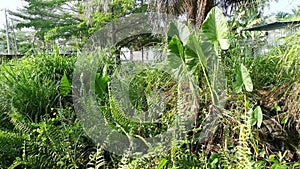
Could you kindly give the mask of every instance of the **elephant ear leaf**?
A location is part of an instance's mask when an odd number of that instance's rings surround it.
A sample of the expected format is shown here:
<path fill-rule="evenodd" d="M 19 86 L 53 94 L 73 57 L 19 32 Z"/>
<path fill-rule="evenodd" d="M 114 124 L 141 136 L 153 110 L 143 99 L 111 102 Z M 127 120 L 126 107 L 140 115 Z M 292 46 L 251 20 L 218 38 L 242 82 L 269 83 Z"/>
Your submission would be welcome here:
<path fill-rule="evenodd" d="M 252 124 L 256 124 L 258 128 L 260 128 L 263 120 L 263 115 L 262 110 L 260 106 L 258 106 L 258 108 L 257 106 L 253 112 L 252 117 Z"/>
<path fill-rule="evenodd" d="M 228 49 L 230 45 L 229 40 L 228 29 L 228 25 L 226 17 L 224 16 L 222 12 L 218 7 L 214 7 L 209 13 L 202 26 L 201 31 L 205 38 L 207 38 L 211 43 L 216 44 L 220 46 L 222 50 L 226 50 Z"/>
<path fill-rule="evenodd" d="M 66 75 L 66 74 L 65 72 L 60 82 L 60 92 L 62 96 L 67 96 L 69 92 L 71 89 L 71 85 Z"/>
<path fill-rule="evenodd" d="M 170 51 L 172 53 L 184 59 L 184 48 L 181 42 L 178 38 L 177 36 L 173 36 L 171 40 L 169 41 L 168 48 Z"/>
<path fill-rule="evenodd" d="M 169 24 L 168 32 L 167 33 L 168 37 L 169 37 L 173 38 L 171 37 L 177 36 L 181 42 L 182 42 L 184 46 L 187 44 L 188 39 L 190 35 L 190 33 L 189 29 L 186 25 L 182 23 L 177 21 L 174 21 Z"/>
<path fill-rule="evenodd" d="M 242 64 L 241 64 L 240 68 L 241 76 L 243 80 L 243 83 L 245 87 L 246 91 L 251 92 L 253 91 L 253 85 L 250 74 L 247 68 Z"/>
<path fill-rule="evenodd" d="M 242 64 L 236 69 L 235 80 L 233 84 L 234 91 L 237 93 L 238 93 L 242 92 L 243 86 L 245 87 L 246 91 L 251 92 L 253 91 L 253 85 L 251 77 L 249 72 L 247 68 Z"/>

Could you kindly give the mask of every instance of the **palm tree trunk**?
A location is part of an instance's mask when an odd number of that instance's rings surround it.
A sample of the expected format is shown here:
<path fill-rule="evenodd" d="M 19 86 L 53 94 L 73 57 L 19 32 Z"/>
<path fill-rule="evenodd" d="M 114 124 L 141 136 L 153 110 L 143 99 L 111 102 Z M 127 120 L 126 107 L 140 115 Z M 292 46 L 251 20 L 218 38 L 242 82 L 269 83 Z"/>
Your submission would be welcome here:
<path fill-rule="evenodd" d="M 190 21 L 190 24 L 195 26 L 196 24 L 197 8 L 197 0 L 184 0 L 185 7 L 187 12 L 189 23 Z"/>
<path fill-rule="evenodd" d="M 185 6 L 185 7 L 187 11 L 189 22 L 193 25 L 198 29 L 200 29 L 208 13 L 215 5 L 215 1 L 213 0 L 184 0 Z"/>
<path fill-rule="evenodd" d="M 214 0 L 198 0 L 197 7 L 198 11 L 197 9 L 197 14 L 196 27 L 199 28 L 201 27 L 206 17 L 209 12 L 215 5 L 215 4 Z"/>

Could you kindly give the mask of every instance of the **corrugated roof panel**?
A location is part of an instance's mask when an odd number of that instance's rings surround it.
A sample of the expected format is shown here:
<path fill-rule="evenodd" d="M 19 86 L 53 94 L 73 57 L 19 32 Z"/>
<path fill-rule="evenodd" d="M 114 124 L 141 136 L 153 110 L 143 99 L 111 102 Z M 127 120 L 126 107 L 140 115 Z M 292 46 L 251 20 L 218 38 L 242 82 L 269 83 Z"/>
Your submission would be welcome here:
<path fill-rule="evenodd" d="M 275 22 L 270 24 L 266 24 L 260 25 L 250 28 L 244 29 L 244 31 L 269 31 L 279 29 L 285 28 L 291 26 L 300 26 L 300 21 L 287 21 L 283 22 Z"/>

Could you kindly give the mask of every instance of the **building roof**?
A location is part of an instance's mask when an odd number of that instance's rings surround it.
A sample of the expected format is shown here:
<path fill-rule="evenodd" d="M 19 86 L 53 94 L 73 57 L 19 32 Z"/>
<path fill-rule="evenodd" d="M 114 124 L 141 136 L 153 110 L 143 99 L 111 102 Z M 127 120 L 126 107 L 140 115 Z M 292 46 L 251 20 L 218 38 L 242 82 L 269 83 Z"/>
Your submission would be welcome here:
<path fill-rule="evenodd" d="M 296 27 L 300 26 L 300 21 L 282 21 L 280 22 L 276 22 L 268 24 L 259 25 L 251 28 L 244 29 L 244 31 L 269 31 L 279 29 L 286 28 L 292 26 L 298 26 Z"/>

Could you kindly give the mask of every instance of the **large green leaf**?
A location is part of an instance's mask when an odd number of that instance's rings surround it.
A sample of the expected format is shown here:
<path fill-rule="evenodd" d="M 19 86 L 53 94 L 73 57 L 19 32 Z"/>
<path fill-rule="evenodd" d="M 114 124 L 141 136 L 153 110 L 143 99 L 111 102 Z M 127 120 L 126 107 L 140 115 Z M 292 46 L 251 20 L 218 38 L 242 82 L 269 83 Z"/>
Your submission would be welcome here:
<path fill-rule="evenodd" d="M 240 68 L 241 74 L 242 80 L 243 78 L 243 83 L 245 87 L 246 91 L 251 92 L 253 91 L 253 84 L 251 79 L 250 74 L 246 67 L 242 64 L 241 64 Z"/>
<path fill-rule="evenodd" d="M 255 123 L 259 129 L 260 128 L 263 120 L 263 114 L 260 106 L 257 106 L 253 112 L 252 118 L 252 122 L 253 126 Z"/>
<path fill-rule="evenodd" d="M 246 91 L 251 92 L 253 91 L 253 84 L 251 79 L 250 74 L 247 68 L 242 64 L 236 69 L 235 80 L 233 84 L 234 91 L 237 93 L 243 92 L 242 91 L 243 86 L 245 87 Z"/>
<path fill-rule="evenodd" d="M 236 93 L 238 93 L 242 92 L 243 86 L 243 81 L 240 69 L 240 67 L 237 67 L 235 71 L 235 81 L 233 83 L 233 88 Z"/>
<path fill-rule="evenodd" d="M 181 42 L 182 42 L 184 46 L 187 44 L 188 38 L 190 34 L 190 32 L 187 26 L 180 22 L 176 21 L 169 23 L 169 27 L 167 35 L 170 37 L 177 36 Z"/>
<path fill-rule="evenodd" d="M 222 12 L 218 7 L 214 7 L 209 13 L 202 26 L 201 30 L 204 36 L 210 41 L 214 44 L 219 44 L 222 50 L 226 50 L 229 48 L 228 31 L 228 25 L 226 17 L 224 16 Z"/>
<path fill-rule="evenodd" d="M 186 52 L 186 57 L 187 63 L 189 63 L 193 65 L 194 66 L 198 64 L 201 64 L 205 69 L 207 65 L 207 57 L 205 56 L 204 55 L 203 51 L 197 38 L 197 37 L 191 34 L 188 38 Z"/>
<path fill-rule="evenodd" d="M 169 40 L 168 48 L 170 51 L 172 53 L 182 58 L 183 60 L 184 58 L 184 48 L 180 40 L 178 39 L 177 35 L 174 35 L 170 41 Z"/>

